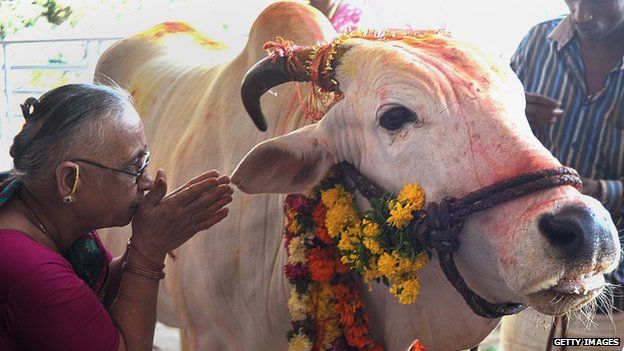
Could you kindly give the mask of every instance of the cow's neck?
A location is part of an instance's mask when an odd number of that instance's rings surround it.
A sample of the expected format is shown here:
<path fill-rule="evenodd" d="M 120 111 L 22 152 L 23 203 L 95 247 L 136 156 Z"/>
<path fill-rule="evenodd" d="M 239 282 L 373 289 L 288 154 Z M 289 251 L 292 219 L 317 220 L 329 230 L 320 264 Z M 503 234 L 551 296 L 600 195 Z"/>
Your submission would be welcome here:
<path fill-rule="evenodd" d="M 415 303 L 410 305 L 399 304 L 396 297 L 392 296 L 385 285 L 372 282 L 370 291 L 367 283 L 361 282 L 362 294 L 376 339 L 384 345 L 389 350 L 397 350 L 406 349 L 415 339 L 419 339 L 429 350 L 450 350 L 467 349 L 477 344 L 486 337 L 497 325 L 500 319 L 487 319 L 477 316 L 464 301 L 462 297 L 448 281 L 441 269 L 436 258 L 432 257 L 431 261 L 420 271 L 421 291 Z M 370 203 L 356 191 L 355 196 L 358 207 L 363 210 L 370 210 Z"/>

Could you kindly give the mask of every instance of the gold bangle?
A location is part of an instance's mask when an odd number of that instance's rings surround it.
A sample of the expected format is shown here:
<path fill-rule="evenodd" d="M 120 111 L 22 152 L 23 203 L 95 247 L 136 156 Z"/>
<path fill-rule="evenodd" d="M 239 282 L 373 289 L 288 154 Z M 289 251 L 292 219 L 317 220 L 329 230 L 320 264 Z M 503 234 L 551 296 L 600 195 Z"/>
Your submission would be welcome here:
<path fill-rule="evenodd" d="M 166 274 L 161 270 L 159 271 L 146 268 L 131 264 L 125 261 L 122 265 L 122 270 L 131 273 L 145 277 L 153 279 L 157 279 L 159 280 L 164 279 Z"/>

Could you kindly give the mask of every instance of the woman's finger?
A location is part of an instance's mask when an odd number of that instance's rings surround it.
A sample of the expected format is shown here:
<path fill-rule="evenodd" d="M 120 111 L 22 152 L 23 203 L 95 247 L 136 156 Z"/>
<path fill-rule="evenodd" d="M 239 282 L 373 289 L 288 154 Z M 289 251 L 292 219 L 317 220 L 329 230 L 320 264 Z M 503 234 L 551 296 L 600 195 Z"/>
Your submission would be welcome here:
<path fill-rule="evenodd" d="M 211 228 L 213 226 L 228 216 L 229 210 L 227 207 L 221 209 L 217 212 L 213 214 L 210 218 L 202 222 L 198 223 L 195 227 L 195 228 L 197 232 Z"/>
<path fill-rule="evenodd" d="M 217 212 L 232 201 L 232 197 L 230 195 L 226 195 L 221 197 L 216 201 L 206 208 L 199 211 L 193 215 L 191 221 L 194 223 L 200 223 L 208 219 L 213 216 Z"/>
<path fill-rule="evenodd" d="M 201 181 L 197 183 L 191 185 L 181 190 L 176 194 L 172 196 L 175 202 L 175 206 L 185 207 L 195 201 L 204 194 L 208 193 L 218 186 L 218 182 L 216 178 L 209 178 Z"/>
<path fill-rule="evenodd" d="M 143 200 L 140 205 L 140 211 L 150 211 L 154 207 L 162 200 L 166 193 L 167 189 L 166 177 L 163 170 L 158 170 L 154 184 L 145 196 Z"/>
<path fill-rule="evenodd" d="M 194 184 L 196 184 L 207 179 L 212 178 L 222 177 L 224 176 L 219 177 L 219 172 L 216 170 L 213 170 L 209 171 L 199 175 L 187 182 L 183 185 L 176 189 L 171 193 L 168 195 L 174 195 Z"/>
<path fill-rule="evenodd" d="M 231 181 L 229 176 L 228 175 L 224 175 L 217 178 L 218 185 L 219 184 L 229 184 Z"/>
<path fill-rule="evenodd" d="M 189 204 L 194 212 L 201 211 L 208 207 L 220 198 L 225 195 L 233 195 L 233 190 L 230 185 L 224 184 L 218 186 L 203 194 L 190 204 Z"/>

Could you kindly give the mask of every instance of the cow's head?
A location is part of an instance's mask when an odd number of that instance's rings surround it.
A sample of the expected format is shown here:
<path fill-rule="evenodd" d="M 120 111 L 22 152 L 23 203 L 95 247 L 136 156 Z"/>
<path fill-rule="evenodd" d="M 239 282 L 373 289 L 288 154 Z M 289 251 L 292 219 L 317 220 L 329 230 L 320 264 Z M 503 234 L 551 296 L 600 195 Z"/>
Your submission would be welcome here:
<path fill-rule="evenodd" d="M 344 161 L 351 163 L 362 173 L 391 193 L 395 193 L 407 183 L 418 183 L 424 190 L 428 201 L 439 201 L 446 196 L 460 197 L 502 179 L 561 165 L 533 135 L 526 120 L 523 87 L 508 66 L 498 63 L 473 47 L 452 40 L 445 35 L 433 33 L 415 33 L 411 35 L 363 35 L 334 42 L 331 56 L 322 49 L 296 48 L 289 56 L 286 69 L 275 70 L 275 58 L 269 58 L 252 69 L 244 84 L 245 104 L 260 127 L 264 119 L 259 108 L 259 96 L 271 87 L 293 79 L 312 79 L 306 71 L 298 71 L 296 64 L 314 62 L 321 50 L 330 57 L 324 64 L 333 69 L 323 71 L 317 84 L 330 90 L 335 83 L 344 97 L 332 107 L 318 123 L 263 142 L 250 151 L 233 174 L 233 182 L 243 191 L 249 193 L 301 193 L 317 184 L 333 164 Z M 473 290 L 493 302 L 525 302 L 544 314 L 558 314 L 582 306 L 604 290 L 603 273 L 612 270 L 618 261 L 620 249 L 616 230 L 607 211 L 595 200 L 582 194 L 571 186 L 561 186 L 522 197 L 469 217 L 459 237 L 461 245 L 455 256 L 461 273 Z M 256 96 L 245 96 L 255 90 Z"/>

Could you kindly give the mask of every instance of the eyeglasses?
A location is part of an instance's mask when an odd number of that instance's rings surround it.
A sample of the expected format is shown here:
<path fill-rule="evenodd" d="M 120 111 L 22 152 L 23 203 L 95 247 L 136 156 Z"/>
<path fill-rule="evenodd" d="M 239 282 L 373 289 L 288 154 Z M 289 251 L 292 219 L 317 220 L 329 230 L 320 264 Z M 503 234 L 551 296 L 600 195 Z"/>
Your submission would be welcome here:
<path fill-rule="evenodd" d="M 136 177 L 135 183 L 138 184 L 139 181 L 144 173 L 150 162 L 150 151 L 146 151 L 146 152 L 142 154 L 137 162 L 132 166 L 126 169 L 122 169 L 114 168 L 103 165 L 96 162 L 84 159 L 76 159 L 70 160 L 73 162 L 80 162 L 95 166 L 101 168 L 113 171 L 130 175 Z"/>

